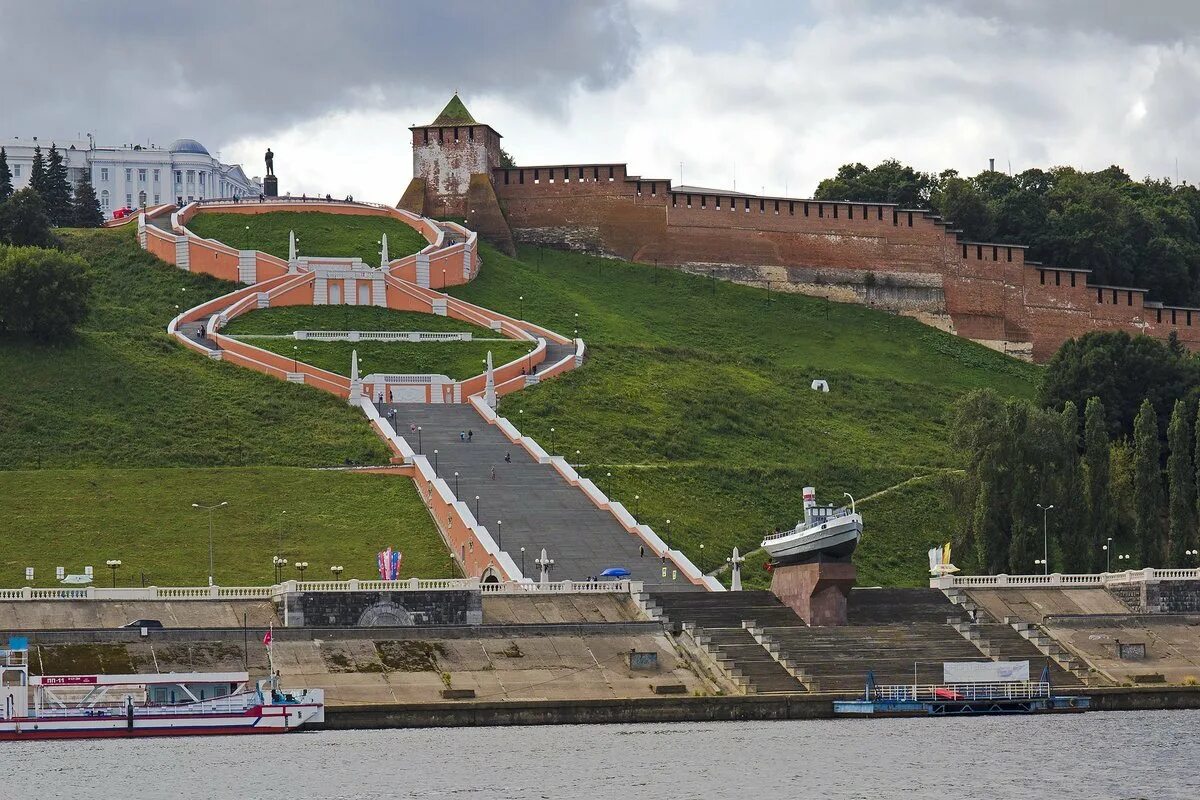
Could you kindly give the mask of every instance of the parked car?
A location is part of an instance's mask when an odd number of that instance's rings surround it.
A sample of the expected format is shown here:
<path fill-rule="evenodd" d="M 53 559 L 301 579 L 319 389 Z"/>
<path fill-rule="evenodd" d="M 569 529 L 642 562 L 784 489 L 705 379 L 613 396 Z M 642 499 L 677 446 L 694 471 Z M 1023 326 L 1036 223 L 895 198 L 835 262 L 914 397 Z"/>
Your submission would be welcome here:
<path fill-rule="evenodd" d="M 165 628 L 160 620 L 152 619 L 138 619 L 127 624 L 121 627 L 130 629 L 147 628 L 160 629 Z"/>
<path fill-rule="evenodd" d="M 123 219 L 134 214 L 136 209 L 128 206 L 115 210 L 113 214 L 113 219 L 116 220 Z"/>

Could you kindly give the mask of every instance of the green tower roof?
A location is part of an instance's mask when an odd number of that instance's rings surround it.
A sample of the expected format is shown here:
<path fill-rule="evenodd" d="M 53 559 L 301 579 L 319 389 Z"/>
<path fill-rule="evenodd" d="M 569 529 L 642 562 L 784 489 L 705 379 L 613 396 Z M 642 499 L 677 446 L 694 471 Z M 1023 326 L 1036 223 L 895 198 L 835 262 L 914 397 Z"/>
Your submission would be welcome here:
<path fill-rule="evenodd" d="M 463 104 L 456 92 L 451 99 L 430 126 L 453 126 L 478 124 Z"/>

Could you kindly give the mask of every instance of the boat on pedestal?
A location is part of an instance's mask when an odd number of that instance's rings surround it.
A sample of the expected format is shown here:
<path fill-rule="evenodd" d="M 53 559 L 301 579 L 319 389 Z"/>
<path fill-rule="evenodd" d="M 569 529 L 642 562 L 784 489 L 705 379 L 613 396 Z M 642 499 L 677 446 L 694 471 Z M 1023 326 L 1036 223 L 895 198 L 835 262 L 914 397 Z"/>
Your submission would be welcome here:
<path fill-rule="evenodd" d="M 775 533 L 764 538 L 761 545 L 771 557 L 773 566 L 782 566 L 813 561 L 821 559 L 848 560 L 856 548 L 862 534 L 862 517 L 857 513 L 852 497 L 850 508 L 836 508 L 832 505 L 817 505 L 814 487 L 803 487 L 804 517 L 792 530 Z"/>

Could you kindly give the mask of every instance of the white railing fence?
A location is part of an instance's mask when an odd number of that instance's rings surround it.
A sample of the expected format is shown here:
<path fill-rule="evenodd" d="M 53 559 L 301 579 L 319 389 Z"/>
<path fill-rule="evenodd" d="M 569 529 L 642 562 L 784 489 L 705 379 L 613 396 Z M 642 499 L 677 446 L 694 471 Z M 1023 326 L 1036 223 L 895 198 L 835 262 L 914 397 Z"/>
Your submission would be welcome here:
<path fill-rule="evenodd" d="M 299 592 L 403 592 L 469 590 L 491 595 L 573 594 L 629 594 L 641 591 L 641 582 L 626 580 L 600 581 L 560 581 L 541 583 L 529 580 L 497 582 L 482 582 L 476 578 L 428 579 L 411 578 L 397 581 L 364 580 L 326 581 L 285 581 L 276 585 L 239 587 L 208 586 L 200 587 L 136 587 L 130 588 L 72 587 L 0 589 L 0 601 L 106 600 L 111 601 L 202 600 L 256 600 L 280 598 L 287 594 Z"/>
<path fill-rule="evenodd" d="M 882 700 L 928 702 L 933 701 L 965 701 L 1006 699 L 1015 700 L 1049 697 L 1050 693 L 1050 684 L 1045 682 L 988 682 L 961 684 L 929 685 L 888 685 L 875 687 L 873 698 Z"/>
<path fill-rule="evenodd" d="M 1013 575 L 953 576 L 943 576 L 930 579 L 930 587 L 942 589 L 961 588 L 1032 588 L 1043 587 L 1066 588 L 1082 588 L 1156 581 L 1200 580 L 1200 569 L 1162 569 L 1146 568 L 1112 573 L 1084 574 Z"/>

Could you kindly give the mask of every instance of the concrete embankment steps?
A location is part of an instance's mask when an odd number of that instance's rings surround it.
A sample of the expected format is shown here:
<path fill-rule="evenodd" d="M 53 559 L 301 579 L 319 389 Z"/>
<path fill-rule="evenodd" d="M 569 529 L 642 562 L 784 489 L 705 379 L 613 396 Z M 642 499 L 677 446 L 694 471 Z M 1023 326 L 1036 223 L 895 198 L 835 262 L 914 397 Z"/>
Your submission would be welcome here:
<path fill-rule="evenodd" d="M 791 692 L 807 691 L 807 687 L 780 664 L 775 656 L 760 643 L 748 628 L 762 624 L 803 627 L 804 623 L 772 594 L 764 590 L 734 593 L 652 592 L 644 604 L 654 607 L 660 619 L 681 625 L 731 683 L 748 693 Z"/>

